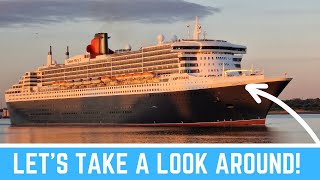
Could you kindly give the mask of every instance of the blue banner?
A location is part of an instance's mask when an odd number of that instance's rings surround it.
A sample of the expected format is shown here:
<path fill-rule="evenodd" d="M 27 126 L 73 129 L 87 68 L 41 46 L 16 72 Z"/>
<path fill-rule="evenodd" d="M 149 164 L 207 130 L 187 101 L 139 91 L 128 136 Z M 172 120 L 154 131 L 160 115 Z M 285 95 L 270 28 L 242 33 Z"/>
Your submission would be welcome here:
<path fill-rule="evenodd" d="M 142 145 L 105 145 L 101 146 L 97 145 L 80 145 L 76 146 L 70 145 L 58 145 L 54 146 L 46 145 L 30 145 L 25 147 L 22 145 L 13 145 L 0 148 L 0 175 L 1 179 L 33 179 L 56 178 L 60 180 L 67 179 L 106 179 L 110 178 L 115 179 L 137 179 L 141 180 L 160 179 L 193 179 L 197 178 L 206 179 L 227 179 L 242 178 L 248 180 L 266 179 L 271 180 L 287 178 L 294 179 L 310 178 L 317 177 L 319 172 L 319 167 L 317 164 L 320 160 L 320 148 L 311 146 L 307 147 L 302 147 L 294 146 L 292 148 L 288 145 L 282 147 L 279 145 L 263 146 L 255 145 L 248 146 L 244 145 L 229 145 L 225 146 L 221 145 L 206 146 L 186 145 L 181 146 L 177 145 Z"/>

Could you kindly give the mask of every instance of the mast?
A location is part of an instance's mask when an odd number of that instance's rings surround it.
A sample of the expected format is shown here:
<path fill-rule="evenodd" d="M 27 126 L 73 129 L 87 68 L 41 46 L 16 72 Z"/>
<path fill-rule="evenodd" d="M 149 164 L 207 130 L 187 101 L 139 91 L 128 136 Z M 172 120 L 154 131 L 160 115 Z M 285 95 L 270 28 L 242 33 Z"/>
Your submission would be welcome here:
<path fill-rule="evenodd" d="M 199 40 L 199 35 L 201 32 L 201 26 L 199 24 L 198 20 L 198 16 L 196 16 L 195 24 L 193 38 L 195 40 Z"/>

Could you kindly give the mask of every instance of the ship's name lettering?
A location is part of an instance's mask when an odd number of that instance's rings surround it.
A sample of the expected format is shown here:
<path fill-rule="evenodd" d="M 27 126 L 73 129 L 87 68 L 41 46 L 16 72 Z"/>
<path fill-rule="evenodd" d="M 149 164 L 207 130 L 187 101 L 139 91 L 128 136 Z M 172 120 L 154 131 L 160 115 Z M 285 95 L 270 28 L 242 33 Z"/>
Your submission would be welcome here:
<path fill-rule="evenodd" d="M 73 59 L 66 61 L 69 63 L 76 63 L 81 61 L 81 58 L 76 58 L 78 59 Z"/>
<path fill-rule="evenodd" d="M 189 79 L 189 77 L 188 76 L 185 76 L 181 77 L 176 77 L 172 79 L 174 80 L 178 80 Z"/>

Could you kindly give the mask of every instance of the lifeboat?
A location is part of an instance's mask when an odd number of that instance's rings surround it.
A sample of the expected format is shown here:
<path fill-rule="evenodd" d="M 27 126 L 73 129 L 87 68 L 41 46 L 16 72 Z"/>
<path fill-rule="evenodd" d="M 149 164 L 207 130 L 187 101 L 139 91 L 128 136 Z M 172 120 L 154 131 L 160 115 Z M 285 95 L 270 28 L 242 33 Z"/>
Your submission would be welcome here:
<path fill-rule="evenodd" d="M 54 86 L 58 86 L 59 85 L 58 82 L 53 82 L 52 85 Z"/>
<path fill-rule="evenodd" d="M 74 83 L 75 86 L 79 86 L 82 85 L 82 79 L 80 80 L 75 80 Z"/>
<path fill-rule="evenodd" d="M 110 81 L 109 82 L 113 81 L 117 81 L 116 77 L 115 76 L 111 76 L 113 77 L 110 77 Z"/>
<path fill-rule="evenodd" d="M 100 78 L 93 78 L 91 82 L 93 84 L 97 84 L 101 83 L 102 78 L 98 77 Z"/>
<path fill-rule="evenodd" d="M 131 79 L 132 78 L 132 74 L 127 74 L 123 75 L 115 76 L 115 79 L 118 80 L 123 81 L 124 80 Z"/>
<path fill-rule="evenodd" d="M 153 78 L 155 76 L 154 73 L 148 72 L 144 72 L 146 73 L 143 73 L 140 75 L 144 78 Z"/>
<path fill-rule="evenodd" d="M 74 81 L 72 80 L 70 80 L 66 82 L 66 86 L 68 86 L 69 87 L 74 85 Z"/>
<path fill-rule="evenodd" d="M 53 82 L 52 85 L 57 86 L 61 86 L 66 84 L 66 82 L 64 81 L 55 81 L 57 82 Z"/>
<path fill-rule="evenodd" d="M 119 81 L 133 79 L 148 78 L 152 78 L 156 76 L 153 73 L 149 72 L 144 72 L 146 73 L 141 73 L 129 74 L 121 75 L 113 77 L 117 80 L 121 80 Z"/>
<path fill-rule="evenodd" d="M 87 85 L 91 84 L 91 78 L 87 78 L 85 79 L 84 79 L 82 83 L 83 85 Z"/>
<path fill-rule="evenodd" d="M 104 77 L 101 77 L 101 81 L 106 82 L 108 82 L 112 80 L 108 77 L 106 76 L 102 76 Z"/>
<path fill-rule="evenodd" d="M 150 72 L 146 72 L 144 73 L 139 73 L 133 74 L 133 77 L 136 78 L 153 78 L 154 76 L 154 74 Z"/>
<path fill-rule="evenodd" d="M 99 83 L 95 85 L 98 87 L 102 87 L 106 85 L 103 83 Z"/>

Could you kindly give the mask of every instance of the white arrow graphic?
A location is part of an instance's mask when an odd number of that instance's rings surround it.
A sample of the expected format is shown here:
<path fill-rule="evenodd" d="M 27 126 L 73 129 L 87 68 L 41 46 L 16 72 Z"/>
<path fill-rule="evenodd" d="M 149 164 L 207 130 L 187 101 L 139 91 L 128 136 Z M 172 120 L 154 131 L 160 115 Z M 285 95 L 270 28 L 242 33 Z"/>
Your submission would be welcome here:
<path fill-rule="evenodd" d="M 268 88 L 268 84 L 247 84 L 245 87 L 245 88 L 259 105 L 261 103 L 261 99 L 259 96 L 259 95 L 268 99 L 272 101 L 280 106 L 285 110 L 298 121 L 301 125 L 308 133 L 314 141 L 316 144 L 320 144 L 320 141 L 317 136 L 307 123 L 292 109 L 286 104 L 282 101 L 274 96 L 259 89 L 266 89 Z"/>

